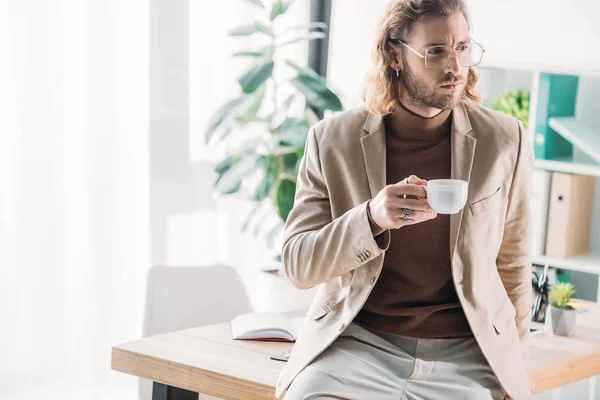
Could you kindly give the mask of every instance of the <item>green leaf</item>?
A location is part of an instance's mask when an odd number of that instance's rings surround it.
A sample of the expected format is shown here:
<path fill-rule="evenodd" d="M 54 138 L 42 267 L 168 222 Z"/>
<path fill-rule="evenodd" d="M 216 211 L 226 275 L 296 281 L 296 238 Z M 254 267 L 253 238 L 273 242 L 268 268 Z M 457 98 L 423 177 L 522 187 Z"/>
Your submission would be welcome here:
<path fill-rule="evenodd" d="M 296 168 L 298 161 L 298 152 L 293 152 L 295 153 L 289 153 L 285 154 L 282 156 L 284 165 L 284 173 L 294 178 L 295 178 L 297 177 L 297 173 Z"/>
<path fill-rule="evenodd" d="M 267 156 L 263 158 L 263 162 L 264 173 L 263 177 L 256 188 L 254 194 L 254 200 L 261 201 L 268 197 L 273 189 L 279 175 L 279 160 L 275 157 L 271 156 Z"/>
<path fill-rule="evenodd" d="M 235 119 L 241 126 L 243 126 L 251 122 L 264 122 L 264 119 L 257 115 L 261 107 L 264 100 L 265 90 L 265 86 L 261 85 L 256 91 L 249 95 L 249 102 L 247 107 L 242 115 L 238 115 Z"/>
<path fill-rule="evenodd" d="M 274 61 L 269 61 L 256 65 L 246 72 L 243 76 L 239 78 L 239 83 L 244 93 L 252 93 L 268 79 L 272 76 L 274 65 Z"/>
<path fill-rule="evenodd" d="M 253 208 L 250 212 L 246 217 L 241 228 L 242 232 L 246 232 L 247 228 L 248 230 L 249 225 L 253 218 L 257 213 L 257 212 L 262 205 L 264 203 L 260 202 L 256 202 L 255 206 Z"/>
<path fill-rule="evenodd" d="M 259 0 L 245 0 L 248 2 L 264 10 L 266 9 L 262 2 Z"/>
<path fill-rule="evenodd" d="M 276 47 L 281 47 L 296 43 L 297 42 L 304 41 L 308 41 L 318 39 L 322 39 L 326 37 L 327 36 L 325 33 L 321 32 L 311 32 L 307 35 L 306 35 L 292 39 L 286 41 L 276 45 Z"/>
<path fill-rule="evenodd" d="M 292 93 L 282 104 L 283 110 L 286 114 L 292 102 L 296 95 L 296 93 Z"/>
<path fill-rule="evenodd" d="M 228 36 L 232 37 L 247 36 L 252 35 L 259 32 L 267 35 L 273 37 L 273 33 L 269 27 L 260 22 L 257 21 L 251 24 L 240 26 L 229 31 Z"/>
<path fill-rule="evenodd" d="M 243 178 L 245 177 L 253 171 L 260 157 L 258 154 L 253 153 L 249 153 L 243 155 L 232 167 L 228 169 L 221 175 L 220 175 L 215 184 L 215 189 L 222 194 L 230 194 L 238 191 L 241 186 Z"/>
<path fill-rule="evenodd" d="M 278 17 L 283 14 L 288 10 L 289 6 L 291 3 L 291 1 L 287 1 L 277 0 L 273 5 L 270 14 L 270 20 L 273 21 Z"/>
<path fill-rule="evenodd" d="M 233 57 L 253 57 L 258 58 L 266 56 L 266 52 L 254 51 L 239 51 L 241 52 L 236 52 L 231 55 Z"/>
<path fill-rule="evenodd" d="M 273 37 L 274 35 L 271 29 L 262 23 L 258 22 L 256 22 L 255 25 L 257 30 L 262 33 L 267 35 Z"/>
<path fill-rule="evenodd" d="M 306 120 L 298 118 L 286 118 L 283 122 L 277 129 L 278 134 L 274 138 L 278 140 L 280 145 L 284 146 L 303 147 L 305 145 L 308 132 L 308 128 L 306 122 Z"/>
<path fill-rule="evenodd" d="M 321 110 L 341 111 L 343 108 L 341 101 L 338 96 L 331 91 L 322 81 L 311 76 L 301 74 L 291 80 L 291 82 L 305 97 L 309 104 Z"/>
<path fill-rule="evenodd" d="M 303 156 L 304 156 L 304 148 L 301 148 L 299 152 L 297 154 L 297 162 L 294 169 L 294 176 L 298 176 L 300 164 L 301 164 Z"/>
<path fill-rule="evenodd" d="M 528 126 L 530 99 L 530 93 L 522 88 L 517 90 L 511 90 L 507 92 L 499 94 L 493 101 L 492 108 L 497 111 L 513 116 L 521 121 L 526 129 Z"/>
<path fill-rule="evenodd" d="M 291 117 L 287 117 L 277 128 L 278 132 L 283 132 L 299 128 L 301 129 L 305 129 L 306 125 L 306 121 L 302 119 L 298 118 Z"/>
<path fill-rule="evenodd" d="M 549 293 L 550 303 L 555 307 L 559 308 L 568 309 L 568 305 L 569 301 L 573 298 L 576 292 L 574 287 L 572 283 L 556 283 L 552 288 Z"/>
<path fill-rule="evenodd" d="M 239 159 L 239 155 L 232 155 L 227 157 L 221 161 L 216 165 L 214 170 L 217 174 L 221 175 L 231 168 L 235 162 Z"/>
<path fill-rule="evenodd" d="M 307 127 L 310 127 L 314 125 L 319 122 L 319 118 L 311 108 L 307 107 L 305 110 L 305 116 L 307 124 Z"/>
<path fill-rule="evenodd" d="M 326 85 L 327 83 L 325 78 L 320 75 L 315 71 L 312 69 L 308 67 L 304 67 L 288 59 L 285 59 L 286 64 L 292 68 L 300 75 L 306 75 L 310 76 Z"/>
<path fill-rule="evenodd" d="M 226 190 L 221 192 L 222 195 L 229 195 L 237 193 L 240 191 L 242 183 L 240 181 Z"/>
<path fill-rule="evenodd" d="M 294 26 L 287 28 L 287 31 L 302 30 L 322 29 L 322 30 L 326 31 L 328 29 L 328 25 L 327 24 L 323 22 L 314 21 L 306 25 L 302 25 Z"/>
<path fill-rule="evenodd" d="M 254 122 L 263 122 L 265 121 L 261 118 L 255 115 L 255 114 L 250 113 L 245 115 L 239 116 L 235 118 L 238 123 L 242 126 L 244 126 L 249 123 Z"/>
<path fill-rule="evenodd" d="M 305 68 L 290 60 L 285 59 L 285 62 L 297 72 L 299 75 L 290 82 L 306 97 L 308 103 L 322 110 L 329 109 L 335 111 L 341 111 L 343 108 L 341 101 L 338 96 L 331 91 L 328 87 L 325 79 L 310 68 Z"/>
<path fill-rule="evenodd" d="M 258 117 L 256 116 L 263 102 L 265 93 L 264 85 L 251 94 L 243 95 L 239 98 L 232 101 L 236 103 L 234 107 L 228 107 L 229 102 L 219 110 L 215 115 L 215 126 L 211 126 L 207 132 L 206 142 L 213 138 L 215 131 L 219 129 L 224 132 L 216 139 L 212 141 L 214 145 L 218 144 L 232 132 L 236 122 L 242 126 L 249 122 L 256 121 Z"/>
<path fill-rule="evenodd" d="M 257 114 L 262 105 L 264 100 L 265 92 L 266 91 L 264 86 L 260 86 L 251 96 L 252 96 L 253 102 L 251 103 L 246 111 L 246 114 Z"/>
<path fill-rule="evenodd" d="M 293 207 L 294 200 L 296 187 L 296 183 L 288 178 L 280 180 L 279 184 L 276 190 L 275 204 L 277 212 L 281 219 L 285 222 L 287 219 L 289 214 Z"/>
<path fill-rule="evenodd" d="M 209 143 L 215 132 L 220 128 L 223 123 L 230 115 L 235 113 L 236 109 L 243 104 L 247 97 L 243 96 L 236 99 L 230 101 L 226 103 L 217 110 L 213 115 L 209 123 L 209 127 L 205 133 L 205 143 Z"/>
<path fill-rule="evenodd" d="M 308 133 L 306 129 L 304 131 L 298 132 L 285 132 L 277 136 L 279 140 L 280 145 L 284 146 L 301 147 L 305 147 Z"/>

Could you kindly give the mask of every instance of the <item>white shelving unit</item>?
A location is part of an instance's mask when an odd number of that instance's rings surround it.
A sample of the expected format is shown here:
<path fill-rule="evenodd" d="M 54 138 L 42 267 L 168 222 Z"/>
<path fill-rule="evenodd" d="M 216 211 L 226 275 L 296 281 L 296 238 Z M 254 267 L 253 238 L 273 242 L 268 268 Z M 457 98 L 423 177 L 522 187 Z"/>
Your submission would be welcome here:
<path fill-rule="evenodd" d="M 587 162 L 575 161 L 571 158 L 559 158 L 552 160 L 534 160 L 534 167 L 536 168 L 550 171 L 595 176 L 600 177 L 600 165 L 591 162 Z"/>
<path fill-rule="evenodd" d="M 561 258 L 546 256 L 538 256 L 533 259 L 533 264 L 541 266 L 546 265 L 560 269 L 588 273 L 597 275 L 599 280 L 596 295 L 597 303 L 600 303 L 600 253 L 595 253 L 593 252 L 580 255 L 570 258 Z"/>
<path fill-rule="evenodd" d="M 533 263 L 539 265 L 545 265 L 545 264 L 562 269 L 577 271 L 595 274 L 600 274 L 600 253 L 588 253 L 569 258 L 561 258 L 546 256 L 539 256 L 534 258 Z"/>
<path fill-rule="evenodd" d="M 600 132 L 596 132 L 573 117 L 555 117 L 548 120 L 549 126 L 556 132 L 568 140 L 588 157 L 576 160 L 571 157 L 565 157 L 548 160 L 535 159 L 534 168 L 550 171 L 600 177 Z M 534 258 L 533 263 L 540 266 L 545 265 L 561 269 L 593 274 L 598 276 L 598 283 L 596 295 L 596 301 L 600 304 L 600 252 L 592 250 L 592 252 L 569 258 L 561 258 L 546 256 L 538 256 Z"/>
<path fill-rule="evenodd" d="M 576 117 L 555 117 L 548 120 L 550 127 L 573 144 L 582 153 L 572 157 L 565 157 L 548 160 L 536 159 L 533 166 L 537 169 L 558 172 L 594 176 L 599 178 L 595 183 L 600 186 L 600 118 L 595 116 L 594 105 L 597 91 L 600 86 L 600 76 L 587 74 L 581 71 L 557 71 L 517 65 L 488 63 L 480 65 L 480 83 L 478 83 L 478 92 L 484 95 L 484 105 L 490 107 L 494 99 L 499 93 L 524 88 L 530 92 L 530 102 L 528 126 L 528 133 L 532 147 L 534 142 L 540 85 L 540 77 L 542 73 L 561 74 L 579 74 L 580 78 L 579 84 L 578 103 L 582 101 L 586 104 L 578 104 Z M 545 256 L 536 256 L 533 260 L 533 265 L 542 266 L 547 264 L 551 267 L 566 270 L 592 274 L 598 276 L 598 285 L 596 293 L 596 301 L 600 304 L 600 243 L 593 243 L 589 253 L 570 258 L 561 258 Z M 596 193 L 595 202 L 600 203 L 600 197 Z M 599 224 L 596 216 L 591 225 Z M 600 204 L 595 204 L 596 208 L 600 209 Z M 584 118 L 579 119 L 577 113 Z M 592 297 L 593 293 L 587 292 Z"/>
<path fill-rule="evenodd" d="M 572 117 L 555 117 L 548 120 L 549 126 L 583 152 L 595 162 L 600 164 L 600 133 L 595 131 L 585 124 Z"/>

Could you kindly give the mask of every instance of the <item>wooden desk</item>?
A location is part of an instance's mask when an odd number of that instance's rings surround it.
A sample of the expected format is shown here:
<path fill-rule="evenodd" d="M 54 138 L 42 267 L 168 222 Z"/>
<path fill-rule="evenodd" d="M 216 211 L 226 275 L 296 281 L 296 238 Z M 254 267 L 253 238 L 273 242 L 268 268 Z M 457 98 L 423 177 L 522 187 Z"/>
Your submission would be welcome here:
<path fill-rule="evenodd" d="M 155 381 L 153 400 L 179 399 L 183 400 L 192 399 L 197 400 L 197 393 L 202 393 L 226 399 L 273 399 L 278 375 L 285 365 L 282 361 L 271 360 L 269 356 L 289 349 L 293 343 L 232 340 L 231 335 L 229 322 L 149 337 L 112 347 L 112 369 Z M 579 301 L 590 310 L 578 315 L 576 336 L 571 338 L 556 336 L 548 332 L 539 333 L 531 337 L 531 358 L 528 368 L 531 377 L 536 383 L 535 394 L 600 374 L 600 305 L 586 301 Z M 302 316 L 305 310 L 286 313 L 292 318 Z"/>

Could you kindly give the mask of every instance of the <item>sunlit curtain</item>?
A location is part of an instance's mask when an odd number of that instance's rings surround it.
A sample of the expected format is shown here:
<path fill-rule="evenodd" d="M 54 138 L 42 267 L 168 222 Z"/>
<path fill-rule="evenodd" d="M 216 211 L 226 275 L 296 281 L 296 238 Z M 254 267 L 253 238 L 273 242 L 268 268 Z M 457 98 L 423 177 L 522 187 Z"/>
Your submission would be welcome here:
<path fill-rule="evenodd" d="M 95 391 L 95 387 L 115 387 L 130 381 L 110 370 L 110 346 L 141 335 L 146 275 L 149 264 L 148 75 L 148 2 L 141 0 L 118 1 L 114 0 L 3 0 L 0 9 L 0 309 L 0 399 L 55 398 L 60 394 L 67 398 L 119 398 L 108 393 Z"/>

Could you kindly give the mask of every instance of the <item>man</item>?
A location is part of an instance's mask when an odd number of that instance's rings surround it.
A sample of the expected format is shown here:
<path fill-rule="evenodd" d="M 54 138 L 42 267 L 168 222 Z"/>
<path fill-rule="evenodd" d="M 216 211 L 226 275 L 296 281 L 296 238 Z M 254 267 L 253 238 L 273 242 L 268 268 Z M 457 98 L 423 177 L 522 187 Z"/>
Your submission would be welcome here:
<path fill-rule="evenodd" d="M 375 63 L 363 90 L 364 109 L 347 111 L 311 127 L 298 177 L 295 203 L 286 223 L 282 255 L 284 271 L 291 283 L 302 290 L 319 285 L 303 328 L 277 384 L 277 398 L 287 390 L 285 399 L 345 398 L 358 399 L 531 399 L 526 367 L 531 307 L 530 206 L 533 154 L 523 126 L 517 119 L 483 108 L 473 90 L 478 77 L 472 67 L 480 62 L 485 49 L 469 36 L 468 14 L 462 0 L 391 0 L 380 25 L 375 48 Z M 426 191 L 420 186 L 435 178 L 453 178 L 469 181 L 467 204 L 454 215 L 437 215 L 425 201 Z"/>

